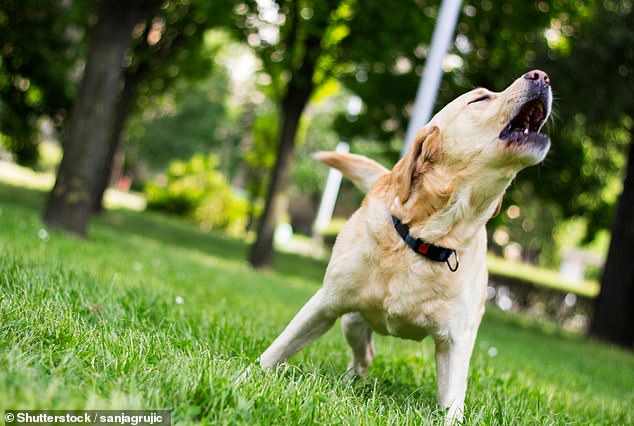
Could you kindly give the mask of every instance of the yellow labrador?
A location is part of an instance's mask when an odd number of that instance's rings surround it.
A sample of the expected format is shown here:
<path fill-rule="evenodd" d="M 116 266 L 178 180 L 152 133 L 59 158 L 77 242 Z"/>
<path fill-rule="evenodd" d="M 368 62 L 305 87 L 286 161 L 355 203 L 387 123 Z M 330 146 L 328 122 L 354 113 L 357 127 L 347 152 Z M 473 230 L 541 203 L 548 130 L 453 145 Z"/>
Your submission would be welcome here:
<path fill-rule="evenodd" d="M 544 159 L 550 147 L 549 138 L 538 132 L 550 112 L 552 99 L 549 78 L 542 70 L 532 70 L 515 81 L 500 94 L 479 88 L 462 95 L 443 108 L 417 135 L 408 152 L 390 171 L 369 159 L 354 154 L 318 153 L 317 159 L 340 170 L 368 194 L 362 205 L 347 222 L 337 239 L 322 287 L 297 314 L 283 332 L 259 358 L 261 366 L 267 369 L 277 366 L 330 328 L 341 315 L 343 332 L 352 350 L 351 374 L 365 375 L 374 355 L 371 331 L 419 341 L 429 335 L 435 340 L 438 402 L 447 409 L 447 421 L 462 419 L 470 357 L 484 308 L 488 276 L 485 263 L 486 245 L 485 223 L 499 210 L 504 192 L 519 171 Z"/>

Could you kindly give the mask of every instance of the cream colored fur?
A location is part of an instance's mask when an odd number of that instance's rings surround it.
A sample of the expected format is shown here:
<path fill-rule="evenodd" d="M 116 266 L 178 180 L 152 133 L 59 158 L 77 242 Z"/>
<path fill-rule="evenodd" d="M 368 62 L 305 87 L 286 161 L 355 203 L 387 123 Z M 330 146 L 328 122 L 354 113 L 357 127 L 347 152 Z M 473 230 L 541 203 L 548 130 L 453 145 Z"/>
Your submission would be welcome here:
<path fill-rule="evenodd" d="M 341 316 L 344 335 L 352 350 L 351 373 L 361 375 L 366 373 L 374 355 L 371 331 L 416 340 L 431 336 L 435 342 L 439 404 L 447 409 L 447 422 L 462 418 L 469 363 L 480 321 L 484 311 L 487 282 L 485 224 L 499 207 L 501 198 L 518 171 L 544 159 L 550 144 L 512 144 L 499 139 L 500 132 L 528 99 L 535 83 L 528 78 L 520 77 L 502 93 L 494 93 L 484 89 L 476 89 L 457 98 L 440 111 L 417 135 L 408 153 L 389 171 L 371 160 L 357 155 L 334 153 L 318 153 L 317 158 L 340 171 L 368 193 L 361 207 L 354 213 L 340 232 L 322 286 L 258 360 L 265 369 L 275 367 L 330 328 L 337 318 Z M 460 262 L 458 270 L 452 273 L 445 263 L 435 262 L 412 251 L 396 232 L 391 221 L 392 214 L 410 226 L 410 234 L 433 244 L 456 249 Z M 471 102 L 484 95 L 490 96 L 486 101 Z M 550 88 L 546 84 L 548 90 L 547 115 L 550 108 Z"/>
<path fill-rule="evenodd" d="M 375 161 L 359 155 L 346 153 L 320 151 L 313 155 L 314 158 L 328 165 L 341 171 L 343 175 L 349 179 L 360 189 L 364 192 L 368 191 L 380 177 L 389 173 L 390 171 Z"/>

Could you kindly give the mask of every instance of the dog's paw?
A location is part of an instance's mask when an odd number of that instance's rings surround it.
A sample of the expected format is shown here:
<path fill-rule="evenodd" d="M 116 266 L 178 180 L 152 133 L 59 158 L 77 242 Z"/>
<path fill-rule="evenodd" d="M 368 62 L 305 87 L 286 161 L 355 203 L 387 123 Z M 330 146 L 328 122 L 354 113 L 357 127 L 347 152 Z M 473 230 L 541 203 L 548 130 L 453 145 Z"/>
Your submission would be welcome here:
<path fill-rule="evenodd" d="M 463 418 L 463 407 L 461 407 L 453 404 L 446 409 L 444 421 L 444 425 L 457 425 L 462 424 Z"/>
<path fill-rule="evenodd" d="M 351 365 L 353 364 L 349 365 L 345 375 L 346 379 L 351 381 L 352 380 L 357 380 L 361 379 L 362 380 L 366 378 L 367 376 L 367 367 L 363 367 L 359 365 Z"/>

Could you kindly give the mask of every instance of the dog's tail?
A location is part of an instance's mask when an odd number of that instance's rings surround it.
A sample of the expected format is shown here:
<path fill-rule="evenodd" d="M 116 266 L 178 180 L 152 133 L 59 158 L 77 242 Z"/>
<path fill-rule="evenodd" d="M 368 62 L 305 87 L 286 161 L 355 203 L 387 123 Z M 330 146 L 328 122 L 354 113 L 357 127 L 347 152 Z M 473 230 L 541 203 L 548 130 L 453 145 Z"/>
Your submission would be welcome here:
<path fill-rule="evenodd" d="M 369 190 L 380 177 L 388 173 L 390 171 L 378 163 L 366 157 L 360 155 L 344 153 L 319 151 L 313 155 L 314 158 L 338 170 L 355 184 L 359 188 L 365 193 Z"/>

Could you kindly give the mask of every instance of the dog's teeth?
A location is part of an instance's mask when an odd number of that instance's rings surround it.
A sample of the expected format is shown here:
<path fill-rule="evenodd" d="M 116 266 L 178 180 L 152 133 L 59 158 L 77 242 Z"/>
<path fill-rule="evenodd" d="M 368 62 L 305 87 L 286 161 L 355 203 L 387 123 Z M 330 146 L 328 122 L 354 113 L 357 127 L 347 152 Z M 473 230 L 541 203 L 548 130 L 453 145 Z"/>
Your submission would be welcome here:
<path fill-rule="evenodd" d="M 523 133 L 525 134 L 523 135 L 528 135 L 529 131 L 528 127 L 527 129 L 526 127 Z"/>

